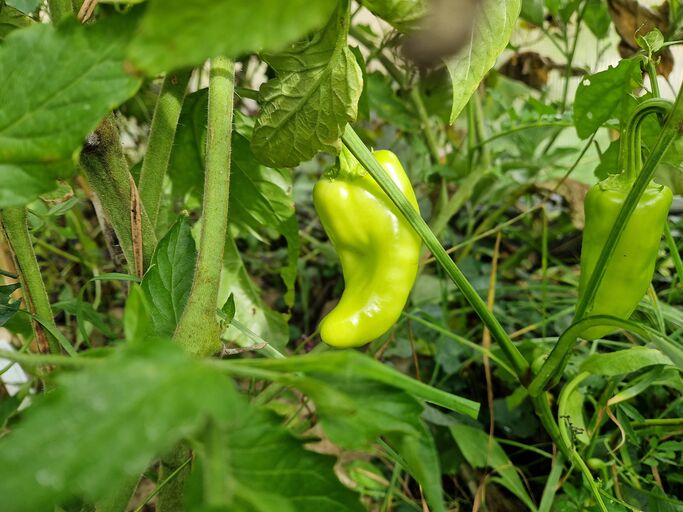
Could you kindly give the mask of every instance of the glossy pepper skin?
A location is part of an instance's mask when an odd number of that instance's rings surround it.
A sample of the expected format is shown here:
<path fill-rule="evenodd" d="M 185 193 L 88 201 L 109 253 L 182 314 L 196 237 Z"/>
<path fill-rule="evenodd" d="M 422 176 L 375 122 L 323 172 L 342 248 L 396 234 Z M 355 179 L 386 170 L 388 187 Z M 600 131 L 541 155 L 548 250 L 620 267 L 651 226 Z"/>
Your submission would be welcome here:
<path fill-rule="evenodd" d="M 628 319 L 646 293 L 653 277 L 661 239 L 672 200 L 672 191 L 667 187 L 651 182 L 638 204 L 621 236 L 596 294 L 592 308 L 588 310 L 586 316 L 607 315 Z M 614 175 L 593 186 L 586 196 L 584 206 L 586 220 L 581 253 L 581 274 L 579 286 L 579 299 L 584 293 L 608 235 L 629 192 L 631 184 L 623 175 Z M 582 334 L 583 338 L 590 340 L 602 337 L 615 331 L 613 327 L 592 327 Z"/>
<path fill-rule="evenodd" d="M 322 320 L 320 328 L 322 340 L 329 345 L 340 348 L 364 345 L 384 334 L 397 321 L 406 302 L 417 275 L 421 243 L 420 238 L 375 181 L 345 148 L 340 157 L 340 164 L 337 174 L 323 176 L 314 187 L 313 194 L 314 205 L 324 228 L 340 258 L 345 285 L 345 289 L 337 306 Z M 410 182 L 397 157 L 390 151 L 374 151 L 375 157 L 418 212 L 418 205 Z"/>

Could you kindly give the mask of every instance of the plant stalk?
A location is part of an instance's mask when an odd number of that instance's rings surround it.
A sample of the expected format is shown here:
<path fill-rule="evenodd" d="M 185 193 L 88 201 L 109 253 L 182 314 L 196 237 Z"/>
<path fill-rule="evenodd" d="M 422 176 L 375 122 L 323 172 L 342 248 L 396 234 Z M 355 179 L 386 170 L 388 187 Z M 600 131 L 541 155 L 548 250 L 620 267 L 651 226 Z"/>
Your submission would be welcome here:
<path fill-rule="evenodd" d="M 43 323 L 57 329 L 54 319 L 49 300 L 36 258 L 27 224 L 27 210 L 23 207 L 13 207 L 0 211 L 0 227 L 11 252 L 21 285 L 22 292 L 28 311 Z M 33 320 L 32 325 L 36 337 L 38 352 L 45 354 L 60 354 L 60 345 L 56 338 L 46 331 L 38 321 Z"/>
<path fill-rule="evenodd" d="M 112 226 L 128 263 L 129 273 L 136 274 L 136 253 L 139 257 L 141 250 L 143 269 L 146 269 L 151 260 L 156 243 L 156 234 L 143 206 L 139 204 L 141 220 L 141 235 L 139 240 L 131 220 L 131 210 L 133 206 L 134 183 L 129 172 L 128 164 L 120 143 L 118 130 L 110 116 L 103 121 L 94 134 L 90 136 L 81 154 L 81 167 L 89 185 L 95 193 L 100 202 L 108 221 Z"/>
<path fill-rule="evenodd" d="M 172 149 L 179 117 L 181 112 L 185 94 L 192 71 L 191 69 L 168 73 L 164 79 L 157 101 L 150 129 L 148 144 L 141 170 L 139 182 L 139 189 L 141 201 L 152 225 L 156 225 L 163 189 L 163 185 Z"/>
<path fill-rule="evenodd" d="M 231 135 L 233 112 L 234 80 L 234 63 L 224 57 L 216 57 L 211 63 L 209 91 L 206 166 L 200 236 L 197 262 L 192 287 L 187 303 L 173 338 L 190 353 L 200 356 L 208 356 L 220 350 L 220 327 L 216 317 L 218 295 L 228 223 L 228 204 L 230 179 Z"/>

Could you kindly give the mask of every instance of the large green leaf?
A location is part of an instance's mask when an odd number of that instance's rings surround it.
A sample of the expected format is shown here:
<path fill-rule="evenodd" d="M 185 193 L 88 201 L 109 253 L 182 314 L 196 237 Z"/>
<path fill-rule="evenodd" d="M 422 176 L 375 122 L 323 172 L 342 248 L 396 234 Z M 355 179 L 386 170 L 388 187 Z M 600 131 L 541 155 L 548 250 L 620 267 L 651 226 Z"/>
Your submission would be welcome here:
<path fill-rule="evenodd" d="M 624 59 L 616 66 L 584 78 L 576 91 L 573 116 L 577 133 L 582 139 L 588 138 L 608 120 L 619 117 L 618 109 L 629 97 L 630 93 L 642 83 L 642 77 L 640 69 L 640 56 L 629 59 Z"/>
<path fill-rule="evenodd" d="M 158 0 L 150 0 L 139 31 L 132 43 L 129 52 L 132 62 L 150 74 L 193 65 L 198 65 L 208 58 L 220 55 L 235 57 L 245 53 L 266 50 L 277 50 L 324 24 L 329 17 L 336 4 L 336 0 L 290 0 L 286 2 L 279 0 Z"/>
<path fill-rule="evenodd" d="M 155 333 L 160 336 L 172 336 L 186 304 L 191 289 L 197 252 L 189 223 L 186 216 L 182 215 L 169 230 L 167 234 L 159 241 L 154 253 L 150 266 L 143 279 L 142 286 L 150 309 L 150 313 L 154 326 Z"/>
<path fill-rule="evenodd" d="M 356 119 L 358 102 L 362 91 L 362 74 L 356 59 L 346 43 L 348 27 L 347 2 L 343 0 L 323 31 L 314 35 L 311 39 L 296 44 L 285 53 L 265 56 L 266 61 L 276 70 L 278 76 L 261 86 L 259 96 L 261 107 L 251 143 L 254 154 L 258 160 L 272 167 L 292 167 L 315 156 L 320 151 L 327 151 L 336 155 L 340 148 L 340 138 L 345 125 Z"/>
<path fill-rule="evenodd" d="M 153 459 L 169 450 L 177 441 L 190 435 L 202 428 L 208 418 L 237 414 L 238 396 L 230 380 L 201 362 L 192 360 L 173 344 L 159 341 L 131 344 L 103 361 L 91 363 L 86 370 L 62 374 L 57 380 L 57 388 L 36 400 L 14 430 L 0 440 L 0 490 L 3 511 L 10 512 L 51 510 L 53 505 L 76 495 L 95 500 L 105 496 L 115 485 L 143 472 Z"/>
<path fill-rule="evenodd" d="M 451 76 L 453 88 L 453 103 L 449 122 L 453 123 L 468 102 L 471 96 L 490 69 L 495 65 L 497 58 L 507 45 L 520 12 L 521 6 L 521 0 L 510 0 L 502 2 L 498 0 L 483 0 L 480 4 L 478 13 L 473 27 L 470 42 L 458 55 L 450 59 L 447 63 L 447 67 Z"/>
<path fill-rule="evenodd" d="M 134 19 L 126 16 L 111 16 L 89 27 L 82 26 L 75 20 L 68 20 L 57 28 L 50 25 L 38 24 L 11 33 L 0 48 L 0 159 L 0 207 L 24 204 L 55 187 L 55 179 L 67 177 L 74 171 L 76 159 L 85 138 L 108 112 L 133 95 L 141 81 L 126 74 L 123 67 L 124 48 L 135 26 Z"/>

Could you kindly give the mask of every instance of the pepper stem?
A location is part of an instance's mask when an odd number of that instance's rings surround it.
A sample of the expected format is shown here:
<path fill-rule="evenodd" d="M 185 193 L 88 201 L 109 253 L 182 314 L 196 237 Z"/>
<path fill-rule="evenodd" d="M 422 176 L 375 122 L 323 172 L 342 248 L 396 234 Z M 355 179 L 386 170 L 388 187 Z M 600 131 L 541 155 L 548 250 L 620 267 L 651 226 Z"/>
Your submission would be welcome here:
<path fill-rule="evenodd" d="M 629 118 L 622 135 L 622 140 L 619 159 L 619 168 L 623 170 L 623 175 L 629 184 L 634 183 L 642 168 L 641 133 L 642 123 L 647 116 L 654 113 L 662 115 L 666 115 L 671 111 L 672 105 L 670 102 L 657 98 L 653 98 L 644 101 L 638 105 Z"/>

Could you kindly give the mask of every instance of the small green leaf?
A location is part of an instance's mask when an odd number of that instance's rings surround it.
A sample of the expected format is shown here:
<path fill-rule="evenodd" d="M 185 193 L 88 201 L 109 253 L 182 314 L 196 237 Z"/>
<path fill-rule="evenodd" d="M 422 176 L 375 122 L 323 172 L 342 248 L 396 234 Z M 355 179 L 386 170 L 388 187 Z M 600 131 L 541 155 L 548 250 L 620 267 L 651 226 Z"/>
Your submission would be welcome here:
<path fill-rule="evenodd" d="M 610 26 L 612 21 L 608 8 L 608 4 L 603 0 L 587 0 L 583 20 L 594 35 L 599 39 L 603 39 L 608 35 Z"/>
<path fill-rule="evenodd" d="M 126 339 L 144 339 L 149 335 L 152 326 L 147 299 L 141 287 L 137 284 L 133 284 L 130 288 L 124 311 L 124 331 Z"/>
<path fill-rule="evenodd" d="M 362 0 L 359 2 L 366 7 L 377 16 L 381 18 L 398 30 L 405 32 L 415 29 L 427 12 L 427 4 L 425 0 Z"/>
<path fill-rule="evenodd" d="M 11 33 L 0 47 L 0 106 L 0 204 L 0 208 L 27 203 L 56 186 L 55 179 L 68 177 L 75 171 L 78 154 L 85 138 L 108 112 L 133 95 L 141 81 L 126 74 L 123 67 L 124 49 L 135 27 L 135 19 L 130 16 L 110 16 L 90 26 L 83 26 L 74 19 L 68 19 L 57 28 L 46 24 L 37 24 Z"/>
<path fill-rule="evenodd" d="M 324 24 L 329 18 L 336 4 L 336 0 L 288 0 L 233 0 L 227 1 L 205 0 L 150 0 L 139 30 L 129 49 L 129 54 L 132 62 L 150 75 L 183 67 L 199 65 L 207 59 L 219 55 L 234 57 L 251 52 L 266 50 L 277 50 Z"/>
<path fill-rule="evenodd" d="M 362 74 L 356 59 L 346 43 L 348 27 L 347 1 L 343 1 L 322 32 L 311 39 L 297 44 L 285 53 L 264 57 L 277 73 L 277 77 L 261 86 L 259 93 L 261 107 L 251 143 L 253 152 L 258 160 L 271 167 L 293 167 L 312 158 L 322 150 L 336 155 L 340 149 L 340 138 L 347 123 L 354 121 L 357 114 L 357 106 L 362 90 Z"/>
<path fill-rule="evenodd" d="M 18 282 L 14 284 L 6 285 L 0 285 L 0 327 L 4 326 L 14 315 L 19 309 L 22 300 L 12 300 L 11 296 L 20 286 Z"/>
<path fill-rule="evenodd" d="M 221 309 L 224 316 L 222 319 L 225 322 L 226 326 L 230 325 L 235 315 L 236 309 L 234 295 L 230 294 L 228 298 L 225 302 Z"/>
<path fill-rule="evenodd" d="M 637 36 L 636 40 L 638 44 L 643 50 L 647 51 L 649 55 L 653 55 L 660 51 L 664 45 L 665 41 L 663 34 L 656 28 L 654 28 L 644 36 Z"/>
<path fill-rule="evenodd" d="M 447 67 L 451 76 L 453 91 L 453 101 L 450 119 L 451 125 L 461 112 L 480 83 L 488 72 L 495 64 L 498 57 L 507 46 L 521 9 L 521 0 L 510 0 L 503 2 L 496 0 L 483 0 L 479 8 L 479 12 L 473 27 L 473 33 L 469 44 L 456 56 L 448 60 Z"/>
<path fill-rule="evenodd" d="M 654 365 L 673 365 L 672 361 L 668 357 L 658 350 L 642 347 L 634 347 L 629 349 L 601 354 L 594 354 L 585 359 L 581 365 L 581 370 L 596 375 L 613 376 L 627 374 Z"/>
<path fill-rule="evenodd" d="M 618 117 L 618 109 L 635 88 L 642 84 L 642 76 L 640 70 L 641 56 L 623 60 L 616 66 L 595 74 L 587 76 L 583 79 L 577 90 L 575 98 L 573 117 L 579 137 L 585 139 L 589 137 L 608 120 Z"/>
<path fill-rule="evenodd" d="M 189 223 L 185 215 L 181 215 L 163 238 L 159 241 L 152 258 L 149 270 L 145 274 L 141 285 L 146 297 L 154 327 L 155 333 L 160 336 L 171 336 L 174 332 L 184 309 L 191 289 L 197 252 Z"/>

